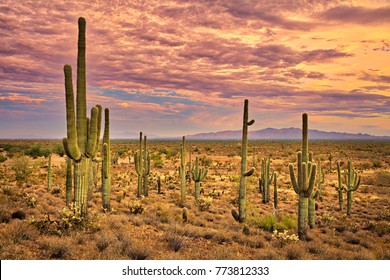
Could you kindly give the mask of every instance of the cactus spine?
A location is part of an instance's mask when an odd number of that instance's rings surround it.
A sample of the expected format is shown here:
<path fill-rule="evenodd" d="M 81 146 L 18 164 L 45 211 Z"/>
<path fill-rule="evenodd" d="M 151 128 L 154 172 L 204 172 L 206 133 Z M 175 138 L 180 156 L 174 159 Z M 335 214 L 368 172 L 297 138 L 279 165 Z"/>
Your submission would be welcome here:
<path fill-rule="evenodd" d="M 196 157 L 195 166 L 193 170 L 192 171 L 192 176 L 195 183 L 195 198 L 197 201 L 200 197 L 200 182 L 204 180 L 207 175 L 208 170 L 204 168 L 199 168 L 199 159 L 200 158 Z"/>
<path fill-rule="evenodd" d="M 51 161 L 52 155 L 51 153 L 48 158 L 48 171 L 47 186 L 49 191 L 51 190 L 52 182 L 52 165 Z"/>
<path fill-rule="evenodd" d="M 352 196 L 353 192 L 357 190 L 360 184 L 360 175 L 358 175 L 355 169 L 353 169 L 352 163 L 351 159 L 349 159 L 348 164 L 348 170 L 345 170 L 344 173 L 346 187 L 345 188 L 347 192 L 347 215 L 351 215 L 352 200 Z"/>
<path fill-rule="evenodd" d="M 88 184 L 90 173 L 90 165 L 92 160 L 95 159 L 100 135 L 100 124 L 98 123 L 101 118 L 101 107 L 97 105 L 91 109 L 91 117 L 89 122 L 87 122 L 86 113 L 86 89 L 85 36 L 86 23 L 84 18 L 79 18 L 78 23 L 79 30 L 78 41 L 77 70 L 77 82 L 76 111 L 75 110 L 72 75 L 72 69 L 70 65 L 64 65 L 66 106 L 67 137 L 63 139 L 64 149 L 68 157 L 72 158 L 74 163 L 74 185 L 75 193 L 74 200 L 75 204 L 80 210 L 83 217 L 87 211 Z"/>
<path fill-rule="evenodd" d="M 247 139 L 248 131 L 248 126 L 252 125 L 255 121 L 254 120 L 248 121 L 248 102 L 247 98 L 244 102 L 243 125 L 242 140 L 241 167 L 240 186 L 239 191 L 238 208 L 239 212 L 237 213 L 233 208 L 232 214 L 235 219 L 240 222 L 244 222 L 246 215 L 246 177 L 251 176 L 254 172 L 255 169 L 253 167 L 247 172 L 247 155 L 248 137 Z"/>
<path fill-rule="evenodd" d="M 270 176 L 270 162 L 269 158 L 264 158 L 263 160 L 262 158 L 261 176 L 259 182 L 260 186 L 260 190 L 262 194 L 262 197 L 263 203 L 268 203 L 270 199 L 270 184 L 272 184 L 272 180 L 274 176 L 274 171 Z"/>
<path fill-rule="evenodd" d="M 344 207 L 343 206 L 343 191 L 344 187 L 342 183 L 341 171 L 340 164 L 341 163 L 337 162 L 338 181 L 338 186 L 335 186 L 335 188 L 338 192 L 338 196 L 339 204 L 340 211 L 342 211 Z"/>
<path fill-rule="evenodd" d="M 110 204 L 111 179 L 110 166 L 111 161 L 110 158 L 110 149 L 109 126 L 109 109 L 105 107 L 105 125 L 103 137 L 103 150 L 102 173 L 102 206 L 105 211 L 111 211 Z"/>
<path fill-rule="evenodd" d="M 72 202 L 72 159 L 68 157 L 67 158 L 67 164 L 66 181 L 66 204 L 69 206 Z"/>
<path fill-rule="evenodd" d="M 182 139 L 181 150 L 181 164 L 179 167 L 179 174 L 181 181 L 181 200 L 182 204 L 185 200 L 186 196 L 186 172 L 185 168 L 186 162 L 186 156 L 185 141 L 185 137 L 184 135 Z"/>
<path fill-rule="evenodd" d="M 302 126 L 302 151 L 297 153 L 298 161 L 298 173 L 297 171 L 298 181 L 296 178 L 294 171 L 294 166 L 291 162 L 289 165 L 290 176 L 294 190 L 299 196 L 299 200 L 298 202 L 299 206 L 298 211 L 298 237 L 302 240 L 306 240 L 307 236 L 308 203 L 308 199 L 312 194 L 315 183 L 316 169 L 316 165 L 309 161 L 308 160 L 308 118 L 306 112 L 302 116 L 303 125 Z"/>

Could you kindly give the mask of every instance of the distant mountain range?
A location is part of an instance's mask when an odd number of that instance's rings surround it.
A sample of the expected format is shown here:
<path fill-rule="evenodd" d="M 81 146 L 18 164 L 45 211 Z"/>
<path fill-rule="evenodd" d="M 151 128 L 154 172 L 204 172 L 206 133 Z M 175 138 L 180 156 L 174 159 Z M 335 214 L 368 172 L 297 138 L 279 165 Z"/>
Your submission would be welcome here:
<path fill-rule="evenodd" d="M 302 138 L 302 133 L 300 128 L 283 128 L 281 129 L 267 128 L 262 130 L 252 131 L 248 131 L 248 138 L 251 140 L 298 140 Z M 328 132 L 316 130 L 309 130 L 308 134 L 309 140 L 386 140 L 390 141 L 390 136 L 375 136 L 367 134 L 358 133 L 358 134 L 347 133 L 337 132 Z M 230 130 L 228 131 L 214 132 L 206 133 L 202 133 L 191 135 L 186 136 L 186 139 L 191 140 L 236 140 L 241 139 L 242 135 L 242 130 Z"/>

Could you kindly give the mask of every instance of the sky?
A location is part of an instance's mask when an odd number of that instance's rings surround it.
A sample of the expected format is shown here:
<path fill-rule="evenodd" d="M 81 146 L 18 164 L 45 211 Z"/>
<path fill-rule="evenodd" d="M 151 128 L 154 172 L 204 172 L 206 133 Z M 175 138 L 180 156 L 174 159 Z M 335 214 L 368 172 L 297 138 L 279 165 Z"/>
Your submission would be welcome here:
<path fill-rule="evenodd" d="M 257 0 L 194 0 L 64 1 L 26 1 L 2 0 L 0 5 L 0 138 L 61 138 L 66 136 L 65 101 L 63 66 L 70 63 L 76 73 L 77 53 L 78 16 L 85 17 L 87 24 L 86 32 L 87 50 L 87 95 L 88 107 L 99 104 L 110 109 L 112 138 L 125 138 L 140 131 L 149 135 L 178 136 L 207 132 L 242 129 L 243 100 L 249 99 L 249 117 L 256 122 L 250 129 L 301 127 L 301 116 L 305 111 L 309 116 L 309 129 L 390 136 L 390 0 L 329 1 L 325 0 L 283 0 L 279 1 Z"/>

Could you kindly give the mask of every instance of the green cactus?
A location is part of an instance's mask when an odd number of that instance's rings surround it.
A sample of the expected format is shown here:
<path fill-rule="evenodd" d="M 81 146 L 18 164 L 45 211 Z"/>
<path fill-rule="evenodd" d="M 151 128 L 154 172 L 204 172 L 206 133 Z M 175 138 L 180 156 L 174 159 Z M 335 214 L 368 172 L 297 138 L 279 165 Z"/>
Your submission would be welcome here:
<path fill-rule="evenodd" d="M 314 189 L 312 192 L 312 193 L 308 199 L 308 220 L 309 226 L 312 230 L 314 228 L 315 224 L 315 202 L 316 200 L 319 196 L 319 191 L 318 189 Z"/>
<path fill-rule="evenodd" d="M 148 196 L 148 177 L 150 173 L 150 153 L 147 149 L 147 144 L 146 146 L 147 138 L 146 136 L 144 136 L 144 143 L 142 140 L 142 132 L 140 132 L 139 149 L 134 155 L 135 166 L 136 172 L 138 176 L 138 181 L 137 196 L 140 197 L 141 195 Z M 143 144 L 144 148 L 142 150 L 142 146 Z"/>
<path fill-rule="evenodd" d="M 297 182 L 296 177 L 294 171 L 294 166 L 291 162 L 289 165 L 289 168 L 291 180 L 294 190 L 299 196 L 298 221 L 298 237 L 302 240 L 306 240 L 307 236 L 308 210 L 308 199 L 312 194 L 314 187 L 315 183 L 316 171 L 317 166 L 308 160 L 308 118 L 305 112 L 302 117 L 303 122 L 302 131 L 302 151 L 297 153 L 298 161 L 298 173 L 297 171 L 298 178 Z"/>
<path fill-rule="evenodd" d="M 273 172 L 273 176 L 274 190 L 274 209 L 278 209 L 278 195 L 277 180 L 277 176 L 276 172 Z"/>
<path fill-rule="evenodd" d="M 341 172 L 340 164 L 341 163 L 337 162 L 338 181 L 338 185 L 333 187 L 335 187 L 335 188 L 338 192 L 339 207 L 340 211 L 342 211 L 344 207 L 343 206 L 343 193 L 344 187 L 342 183 L 342 179 Z"/>
<path fill-rule="evenodd" d="M 183 203 L 185 201 L 186 197 L 186 172 L 185 168 L 186 162 L 186 154 L 185 141 L 185 137 L 184 135 L 182 139 L 181 150 L 181 164 L 178 169 L 179 170 L 179 174 L 181 181 L 181 203 Z"/>
<path fill-rule="evenodd" d="M 111 162 L 110 157 L 110 149 L 109 126 L 109 109 L 105 107 L 105 125 L 103 139 L 103 148 L 102 175 L 102 206 L 105 211 L 109 211 L 111 210 L 110 203 L 111 181 L 111 177 L 110 166 Z"/>
<path fill-rule="evenodd" d="M 84 18 L 79 18 L 78 23 L 79 29 L 78 44 L 77 67 L 77 85 L 76 108 L 76 113 L 75 109 L 72 76 L 72 69 L 70 65 L 64 65 L 66 106 L 67 137 L 63 139 L 64 150 L 69 158 L 73 159 L 74 167 L 74 187 L 75 191 L 74 200 L 75 204 L 80 210 L 83 217 L 87 211 L 88 186 L 90 173 L 90 162 L 96 158 L 97 148 L 99 142 L 100 132 L 101 108 L 98 104 L 91 109 L 91 117 L 88 123 L 86 113 L 86 86 L 85 43 L 85 35 L 86 23 Z"/>
<path fill-rule="evenodd" d="M 161 194 L 161 176 L 158 176 L 157 185 L 158 194 Z"/>
<path fill-rule="evenodd" d="M 145 134 L 144 139 L 144 159 L 143 164 L 144 162 L 143 175 L 143 184 L 144 196 L 147 197 L 148 195 L 148 177 L 150 173 L 150 165 L 151 159 L 149 150 L 147 150 L 147 138 Z"/>
<path fill-rule="evenodd" d="M 207 169 L 203 168 L 199 168 L 199 159 L 200 158 L 196 157 L 195 166 L 192 171 L 192 176 L 195 183 L 195 198 L 197 201 L 200 197 L 200 182 L 204 180 L 207 175 L 208 171 Z"/>
<path fill-rule="evenodd" d="M 329 172 L 332 173 L 332 164 L 333 156 L 330 152 L 328 159 L 329 159 Z"/>
<path fill-rule="evenodd" d="M 326 171 L 322 170 L 321 160 L 319 157 L 317 167 L 317 183 L 318 197 L 321 201 L 322 197 L 322 184 L 324 183 L 325 179 L 325 172 Z"/>
<path fill-rule="evenodd" d="M 52 163 L 51 161 L 52 155 L 51 153 L 48 157 L 48 169 L 47 186 L 49 191 L 51 190 L 52 182 Z"/>
<path fill-rule="evenodd" d="M 348 169 L 344 171 L 345 189 L 347 192 L 347 215 L 351 215 L 352 200 L 352 196 L 353 192 L 357 190 L 360 184 L 360 178 L 361 180 L 360 174 L 359 176 L 354 168 L 353 168 L 351 159 L 349 159 L 348 164 Z"/>
<path fill-rule="evenodd" d="M 270 176 L 270 162 L 269 158 L 263 158 L 262 161 L 261 172 L 261 176 L 259 182 L 260 186 L 260 190 L 262 194 L 262 199 L 263 203 L 268 203 L 270 199 L 270 184 L 272 184 L 272 180 L 274 176 L 274 171 Z"/>
<path fill-rule="evenodd" d="M 72 172 L 72 159 L 68 157 L 67 158 L 67 162 L 66 181 L 66 205 L 71 205 L 72 201 L 72 180 L 73 177 Z"/>
<path fill-rule="evenodd" d="M 246 170 L 247 166 L 247 156 L 248 136 L 247 138 L 248 132 L 248 126 L 252 125 L 255 121 L 254 120 L 248 121 L 248 101 L 247 98 L 244 102 L 243 126 L 242 138 L 241 165 L 240 187 L 239 189 L 238 208 L 239 212 L 238 213 L 232 208 L 232 214 L 235 219 L 240 222 L 244 222 L 246 217 L 246 177 L 250 176 L 254 173 L 255 169 L 253 167 L 248 171 Z"/>

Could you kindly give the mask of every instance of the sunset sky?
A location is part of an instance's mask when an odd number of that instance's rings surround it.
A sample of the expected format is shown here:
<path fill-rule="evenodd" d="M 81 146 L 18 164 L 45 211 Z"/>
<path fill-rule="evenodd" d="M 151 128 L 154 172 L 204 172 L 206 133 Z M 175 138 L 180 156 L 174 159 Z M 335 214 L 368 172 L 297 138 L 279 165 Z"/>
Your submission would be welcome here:
<path fill-rule="evenodd" d="M 382 0 L 359 1 L 293 0 L 270 1 L 266 0 L 194 0 L 64 1 L 28 1 L 2 0 L 0 6 L 0 138 L 63 138 L 66 134 L 63 64 L 71 64 L 76 69 L 78 17 L 83 16 L 87 22 L 87 98 L 89 108 L 96 103 L 111 109 L 111 137 L 122 138 L 139 131 L 160 136 L 178 136 L 204 132 L 241 129 L 244 98 L 249 100 L 249 116 L 257 122 L 249 129 L 301 127 L 301 113 L 308 112 L 310 129 L 390 136 L 390 1 Z"/>

